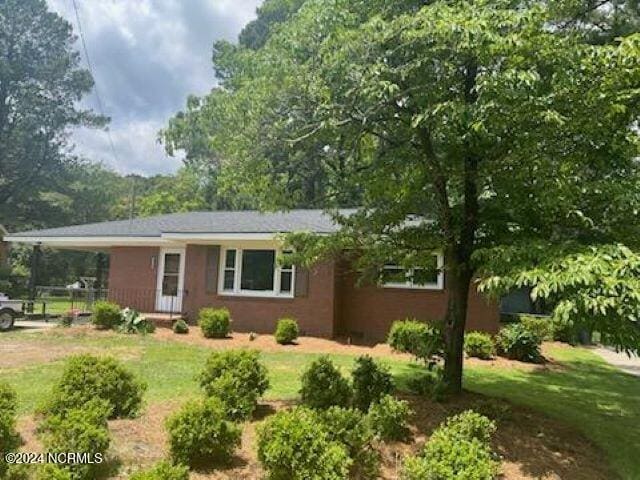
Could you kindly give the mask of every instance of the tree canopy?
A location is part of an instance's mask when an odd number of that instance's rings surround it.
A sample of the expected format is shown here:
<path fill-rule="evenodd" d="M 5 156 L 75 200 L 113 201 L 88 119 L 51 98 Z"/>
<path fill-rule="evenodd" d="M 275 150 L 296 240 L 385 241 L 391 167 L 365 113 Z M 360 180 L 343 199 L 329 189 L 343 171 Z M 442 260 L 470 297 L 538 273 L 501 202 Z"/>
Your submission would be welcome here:
<path fill-rule="evenodd" d="M 71 27 L 62 17 L 48 10 L 44 0 L 8 0 L 0 3 L 0 213 L 4 215 L 32 217 L 33 211 L 24 216 L 22 209 L 42 192 L 54 187 L 65 165 L 73 160 L 69 152 L 68 135 L 71 127 L 93 127 L 104 125 L 106 119 L 78 107 L 77 102 L 92 89 L 93 83 L 90 73 L 81 67 L 79 54 L 73 47 L 74 38 Z"/>
<path fill-rule="evenodd" d="M 375 270 L 390 260 L 409 266 L 426 260 L 435 249 L 445 251 L 449 304 L 444 324 L 446 341 L 445 378 L 453 391 L 461 388 L 462 345 L 468 293 L 478 275 L 489 275 L 494 262 L 483 262 L 483 253 L 505 246 L 524 253 L 534 244 L 546 246 L 547 263 L 588 246 L 622 243 L 635 248 L 638 242 L 638 135 L 636 126 L 640 103 L 640 34 L 622 29 L 623 37 L 596 41 L 587 20 L 594 22 L 599 9 L 585 13 L 578 24 L 565 25 L 568 13 L 578 15 L 577 4 L 472 0 L 457 2 L 309 1 L 273 30 L 260 48 L 217 44 L 213 59 L 221 86 L 203 100 L 208 109 L 198 111 L 206 125 L 203 132 L 221 164 L 221 176 L 238 191 L 253 195 L 264 209 L 319 205 L 330 210 L 339 206 L 357 206 L 357 214 L 339 220 L 344 229 L 334 237 L 318 239 L 308 235 L 292 237 L 302 256 L 317 258 L 345 247 L 358 253 L 357 266 L 363 271 Z"/>

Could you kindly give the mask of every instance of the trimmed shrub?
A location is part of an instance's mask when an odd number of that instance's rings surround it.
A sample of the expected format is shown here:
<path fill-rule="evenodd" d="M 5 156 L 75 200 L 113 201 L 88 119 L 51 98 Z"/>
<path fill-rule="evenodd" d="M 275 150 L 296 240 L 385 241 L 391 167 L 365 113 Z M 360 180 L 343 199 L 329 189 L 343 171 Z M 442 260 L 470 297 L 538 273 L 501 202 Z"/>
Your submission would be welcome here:
<path fill-rule="evenodd" d="M 278 321 L 275 333 L 275 338 L 278 343 L 284 345 L 293 343 L 297 339 L 299 334 L 299 330 L 297 322 L 291 318 L 283 318 Z"/>
<path fill-rule="evenodd" d="M 129 477 L 129 480 L 189 480 L 189 468 L 183 465 L 174 465 L 166 461 L 162 461 L 148 469 L 137 471 Z"/>
<path fill-rule="evenodd" d="M 546 317 L 538 317 L 523 315 L 520 318 L 520 323 L 528 330 L 537 336 L 540 340 L 540 342 L 553 339 L 554 330 L 553 328 L 553 324 L 550 318 Z"/>
<path fill-rule="evenodd" d="M 483 332 L 473 331 L 465 334 L 464 343 L 464 349 L 467 356 L 488 360 L 494 357 L 496 351 L 494 342 L 492 338 L 489 334 Z"/>
<path fill-rule="evenodd" d="M 489 443 L 491 435 L 495 432 L 495 424 L 487 418 L 471 411 L 467 411 L 449 419 L 446 423 L 435 430 L 421 453 L 417 456 L 406 458 L 401 475 L 402 480 L 442 479 L 481 480 L 492 480 L 497 476 L 499 469 L 499 464 L 495 459 Z"/>
<path fill-rule="evenodd" d="M 380 454 L 374 447 L 374 433 L 365 415 L 359 410 L 351 408 L 347 409 L 335 406 L 320 412 L 320 418 L 327 432 L 329 440 L 341 443 L 347 450 L 349 457 L 353 460 L 350 478 L 378 478 L 380 463 Z"/>
<path fill-rule="evenodd" d="M 80 408 L 86 403 L 96 399 L 101 399 L 107 402 L 110 410 L 108 418 L 131 418 L 137 415 L 142 405 L 142 397 L 147 385 L 138 379 L 118 361 L 110 357 L 98 357 L 84 354 L 68 357 L 62 376 L 53 389 L 52 396 L 44 408 L 45 413 L 59 414 L 68 409 Z"/>
<path fill-rule="evenodd" d="M 6 383 L 0 382 L 0 478 L 5 478 L 9 468 L 13 468 L 5 463 L 3 453 L 14 451 L 20 446 L 20 437 L 16 430 L 16 419 L 17 403 L 15 391 Z"/>
<path fill-rule="evenodd" d="M 172 328 L 173 332 L 177 334 L 188 334 L 189 330 L 189 326 L 188 325 L 185 321 L 184 319 L 179 319 L 173 324 Z"/>
<path fill-rule="evenodd" d="M 327 356 L 323 356 L 312 362 L 304 372 L 301 379 L 302 386 L 300 392 L 302 402 L 311 408 L 320 409 L 324 409 L 334 406 L 340 406 L 344 407 L 349 405 L 352 395 L 352 390 L 348 382 Z"/>
<path fill-rule="evenodd" d="M 244 349 L 215 352 L 208 357 L 203 370 L 198 377 L 200 385 L 209 397 L 215 396 L 221 399 L 224 403 L 227 414 L 231 419 L 245 419 L 251 416 L 257 405 L 257 401 L 269 387 L 268 372 L 259 359 L 259 351 Z"/>
<path fill-rule="evenodd" d="M 352 372 L 353 384 L 353 405 L 363 411 L 367 411 L 372 403 L 379 401 L 384 395 L 392 393 L 394 389 L 393 379 L 387 367 L 379 365 L 368 354 L 357 358 Z"/>
<path fill-rule="evenodd" d="M 59 465 L 53 464 L 44 464 L 37 467 L 35 474 L 35 479 L 31 480 L 73 480 L 71 472 L 64 467 Z"/>
<path fill-rule="evenodd" d="M 341 480 L 348 478 L 349 470 L 353 462 L 349 456 L 347 449 L 342 443 L 332 440 L 323 424 L 315 412 L 303 407 L 297 407 L 291 410 L 279 412 L 268 418 L 257 430 L 257 451 L 259 459 L 270 480 L 306 480 L 311 478 L 321 480 Z"/>
<path fill-rule="evenodd" d="M 9 384 L 4 382 L 0 382 L 0 412 L 6 412 L 15 413 L 17 410 L 17 396 L 13 388 Z"/>
<path fill-rule="evenodd" d="M 417 359 L 431 365 L 435 365 L 435 357 L 441 356 L 444 348 L 444 341 L 441 329 L 437 326 L 411 319 L 401 320 L 393 323 L 388 335 L 387 342 L 395 351 L 411 354 Z"/>
<path fill-rule="evenodd" d="M 454 436 L 463 439 L 477 439 L 486 443 L 490 442 L 491 436 L 496 432 L 496 424 L 488 418 L 472 410 L 468 410 L 447 419 L 445 426 L 448 435 Z"/>
<path fill-rule="evenodd" d="M 174 462 L 191 466 L 203 466 L 213 463 L 227 463 L 240 443 L 241 431 L 240 427 L 226 419 L 224 404 L 219 398 L 210 398 L 203 401 L 192 401 L 185 404 L 182 408 L 167 419 L 166 424 L 169 440 L 170 454 Z"/>
<path fill-rule="evenodd" d="M 542 359 L 540 349 L 541 339 L 534 333 L 529 330 L 521 324 L 516 323 L 514 324 L 509 324 L 501 328 L 496 338 L 497 349 L 499 354 L 511 359 L 533 363 L 538 362 Z"/>
<path fill-rule="evenodd" d="M 231 319 L 229 310 L 225 308 L 213 309 L 215 308 L 202 308 L 199 312 L 198 324 L 200 327 L 205 338 L 225 338 L 229 335 Z"/>
<path fill-rule="evenodd" d="M 409 434 L 408 422 L 409 416 L 413 413 L 409 406 L 408 402 L 397 399 L 390 395 L 386 395 L 378 402 L 371 405 L 368 415 L 368 421 L 373 431 L 383 440 L 403 440 L 407 438 Z"/>
<path fill-rule="evenodd" d="M 78 452 L 90 454 L 95 462 L 99 455 L 104 458 L 109 447 L 110 439 L 107 423 L 107 417 L 110 409 L 106 401 L 94 400 L 87 403 L 81 408 L 71 408 L 62 413 L 47 417 L 40 427 L 42 442 L 46 451 L 53 453 Z M 96 473 L 100 466 L 100 463 L 69 463 L 64 465 L 64 469 L 69 471 L 71 477 L 75 480 L 85 479 L 90 480 L 97 477 Z"/>
<path fill-rule="evenodd" d="M 111 329 L 117 327 L 122 322 L 122 318 L 120 306 L 115 303 L 106 301 L 96 301 L 93 306 L 93 313 L 91 319 L 93 325 L 100 329 Z"/>

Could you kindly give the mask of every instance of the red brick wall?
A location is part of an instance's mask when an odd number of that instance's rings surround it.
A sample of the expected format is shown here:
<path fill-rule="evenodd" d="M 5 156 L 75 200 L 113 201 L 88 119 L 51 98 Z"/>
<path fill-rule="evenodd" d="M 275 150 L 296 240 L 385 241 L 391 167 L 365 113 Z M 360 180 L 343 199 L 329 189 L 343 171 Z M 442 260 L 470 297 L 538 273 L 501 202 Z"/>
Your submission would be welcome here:
<path fill-rule="evenodd" d="M 124 307 L 131 307 L 143 312 L 155 312 L 155 294 L 157 286 L 157 268 L 159 248 L 155 247 L 117 247 L 110 250 L 108 288 L 109 286 L 109 299 Z"/>
<path fill-rule="evenodd" d="M 425 320 L 442 320 L 446 312 L 448 294 L 447 291 L 388 288 L 381 288 L 374 286 L 356 287 L 356 274 L 344 272 L 338 275 L 341 308 L 340 323 L 337 333 L 341 335 L 363 336 L 367 340 L 384 340 L 393 321 L 409 317 Z M 499 307 L 494 303 L 489 303 L 474 290 L 469 295 L 467 330 L 480 330 L 495 332 L 499 327 Z"/>
<path fill-rule="evenodd" d="M 329 263 L 318 266 L 309 273 L 308 294 L 304 297 L 297 297 L 292 299 L 278 298 L 260 298 L 225 296 L 207 292 L 205 286 L 206 246 L 188 245 L 186 253 L 185 276 L 185 285 L 186 295 L 184 303 L 185 314 L 193 321 L 196 319 L 198 310 L 203 307 L 225 307 L 230 310 L 233 321 L 232 329 L 239 332 L 273 333 L 278 318 L 291 316 L 297 319 L 302 333 L 313 336 L 332 337 L 334 333 L 334 265 Z"/>
<path fill-rule="evenodd" d="M 308 295 L 291 299 L 277 298 L 259 298 L 224 296 L 205 291 L 207 246 L 188 245 L 186 249 L 183 311 L 191 321 L 195 321 L 199 309 L 205 307 L 226 307 L 231 311 L 234 330 L 240 332 L 273 333 L 278 317 L 291 316 L 297 319 L 302 332 L 307 335 L 327 337 L 362 333 L 367 340 L 384 340 L 392 321 L 408 317 L 429 320 L 440 320 L 444 317 L 447 301 L 447 291 L 376 288 L 372 286 L 356 287 L 356 276 L 351 273 L 338 273 L 334 262 L 319 265 L 309 273 Z M 158 248 L 140 247 L 120 247 L 110 250 L 109 287 L 110 298 L 123 306 L 130 306 L 145 312 L 155 312 Z M 499 325 L 499 310 L 496 304 L 487 302 L 474 291 L 469 297 L 469 308 L 467 329 L 495 332 Z"/>

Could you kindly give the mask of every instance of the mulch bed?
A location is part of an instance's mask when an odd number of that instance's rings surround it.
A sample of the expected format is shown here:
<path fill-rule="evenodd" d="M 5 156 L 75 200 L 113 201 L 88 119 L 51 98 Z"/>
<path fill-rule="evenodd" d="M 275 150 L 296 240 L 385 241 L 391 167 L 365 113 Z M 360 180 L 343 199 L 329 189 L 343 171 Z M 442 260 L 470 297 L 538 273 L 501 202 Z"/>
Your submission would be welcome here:
<path fill-rule="evenodd" d="M 608 480 L 616 477 L 608 468 L 606 459 L 598 449 L 576 431 L 534 411 L 468 392 L 443 404 L 420 397 L 405 395 L 415 413 L 411 420 L 411 438 L 406 442 L 394 442 L 381 445 L 382 462 L 381 479 L 395 479 L 403 456 L 418 452 L 433 430 L 447 417 L 469 408 L 473 408 L 496 419 L 499 426 L 492 445 L 501 459 L 501 478 L 506 480 L 559 479 L 582 480 Z M 138 468 L 150 465 L 166 457 L 167 449 L 164 419 L 181 405 L 178 400 L 149 406 L 143 415 L 136 419 L 110 421 L 112 444 L 110 455 L 113 464 L 121 464 L 117 479 L 126 479 L 130 473 Z M 258 479 L 264 476 L 256 455 L 256 426 L 267 416 L 281 409 L 291 407 L 295 402 L 266 402 L 261 404 L 253 420 L 245 425 L 241 445 L 231 465 L 204 472 L 193 472 L 191 479 Z M 40 446 L 35 434 L 36 422 L 32 416 L 20 418 L 19 429 L 25 442 L 24 451 L 40 451 Z"/>

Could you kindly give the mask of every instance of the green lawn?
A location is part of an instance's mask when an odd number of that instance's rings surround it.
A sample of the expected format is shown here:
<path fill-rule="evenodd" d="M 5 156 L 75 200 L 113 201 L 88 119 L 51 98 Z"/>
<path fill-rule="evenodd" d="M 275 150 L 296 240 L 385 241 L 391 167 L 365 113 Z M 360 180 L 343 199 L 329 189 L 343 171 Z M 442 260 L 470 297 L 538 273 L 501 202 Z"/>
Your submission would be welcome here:
<path fill-rule="evenodd" d="M 507 399 L 512 402 L 537 409 L 577 428 L 607 453 L 615 470 L 625 479 L 640 479 L 640 380 L 610 367 L 587 349 L 567 348 L 554 348 L 552 355 L 560 363 L 557 368 L 542 372 L 532 372 L 510 369 L 475 367 L 466 369 L 465 387 L 470 390 Z M 36 333 L 28 336 L 30 345 L 39 344 L 43 349 L 81 346 L 95 352 L 111 353 L 121 358 L 137 373 L 148 382 L 147 402 L 152 403 L 198 395 L 198 387 L 194 378 L 210 350 L 180 343 L 158 341 L 151 337 L 129 336 L 96 337 L 91 335 L 73 336 L 62 335 L 46 336 Z M 43 399 L 63 367 L 59 360 L 42 364 L 24 365 L 18 368 L 0 368 L 0 377 L 9 381 L 18 391 L 21 412 L 30 412 Z M 271 387 L 267 394 L 268 399 L 288 399 L 297 397 L 300 371 L 318 354 L 284 353 L 263 353 L 262 357 L 270 373 Z M 408 379 L 422 370 L 418 365 L 395 360 L 386 360 L 402 389 Z M 331 355 L 334 362 L 347 373 L 354 358 L 347 355 Z M 0 345 L 26 338 L 26 333 L 17 332 L 0 336 Z"/>
<path fill-rule="evenodd" d="M 552 348 L 551 356 L 561 363 L 560 368 L 541 373 L 502 369 L 477 368 L 467 369 L 465 385 L 467 389 L 488 395 L 505 398 L 514 403 L 532 407 L 575 427 L 606 452 L 614 469 L 625 479 L 640 479 L 640 378 L 625 373 L 606 364 L 599 356 L 583 348 Z"/>

